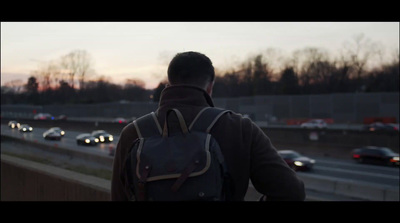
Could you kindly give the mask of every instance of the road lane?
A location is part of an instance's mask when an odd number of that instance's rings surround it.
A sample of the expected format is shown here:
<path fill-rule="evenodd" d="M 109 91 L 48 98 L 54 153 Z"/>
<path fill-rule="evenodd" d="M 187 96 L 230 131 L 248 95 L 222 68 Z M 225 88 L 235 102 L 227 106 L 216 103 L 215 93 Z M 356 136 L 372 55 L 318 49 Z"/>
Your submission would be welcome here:
<path fill-rule="evenodd" d="M 383 186 L 391 186 L 400 187 L 400 168 L 393 166 L 384 166 L 369 164 L 361 164 L 354 161 L 349 157 L 349 159 L 340 159 L 323 157 L 311 156 L 307 156 L 317 161 L 311 171 L 304 171 L 301 173 L 307 174 L 311 174 L 317 176 L 324 176 L 340 178 L 357 181 L 371 183 L 380 184 Z M 287 149 L 296 150 L 295 148 L 280 148 L 283 150 Z"/>
<path fill-rule="evenodd" d="M 92 146 L 77 145 L 76 140 L 76 136 L 84 132 L 72 131 L 67 131 L 64 137 L 60 141 L 56 140 L 47 140 L 43 138 L 43 133 L 49 129 L 45 128 L 38 128 L 32 127 L 34 128 L 32 132 L 28 132 L 24 133 L 20 132 L 16 129 L 12 129 L 5 125 L 1 125 L 1 134 L 11 136 L 17 138 L 43 143 L 50 145 L 57 146 L 74 150 L 80 151 L 84 151 L 95 154 L 108 155 L 110 147 L 115 147 L 119 139 L 119 136 L 114 136 L 114 142 L 110 143 L 99 143 L 98 145 Z"/>
<path fill-rule="evenodd" d="M 323 157 L 319 157 L 309 156 L 317 161 L 313 170 L 309 172 L 302 172 L 302 174 L 309 174 L 317 176 L 325 176 L 370 183 L 380 184 L 383 186 L 390 186 L 399 187 L 399 167 L 389 167 L 356 163 L 350 159 L 339 159 Z M 15 129 L 11 129 L 6 125 L 1 125 L 1 134 L 9 135 L 18 138 L 23 138 L 26 140 L 30 140 L 71 149 L 93 153 L 108 156 L 110 147 L 115 147 L 120 136 L 114 136 L 114 143 L 100 143 L 95 146 L 87 146 L 77 145 L 75 137 L 82 132 L 76 131 L 67 131 L 65 136 L 59 141 L 52 141 L 43 139 L 42 133 L 48 129 L 44 128 L 34 128 L 33 132 L 29 133 L 22 133 Z M 290 148 L 280 148 L 283 149 L 296 149 Z"/>

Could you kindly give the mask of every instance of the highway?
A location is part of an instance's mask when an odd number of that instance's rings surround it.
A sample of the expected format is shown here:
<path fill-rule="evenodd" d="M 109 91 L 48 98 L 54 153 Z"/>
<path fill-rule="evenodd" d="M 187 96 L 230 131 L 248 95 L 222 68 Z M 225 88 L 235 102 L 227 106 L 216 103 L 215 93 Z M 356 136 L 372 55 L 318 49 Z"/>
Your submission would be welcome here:
<path fill-rule="evenodd" d="M 45 140 L 43 137 L 43 133 L 49 128 L 38 128 L 33 126 L 33 131 L 24 133 L 20 132 L 16 128 L 12 129 L 7 126 L 2 124 L 1 127 L 1 134 L 32 141 L 36 141 L 40 143 L 44 143 L 46 144 L 59 146 L 64 148 L 68 148 L 74 150 L 83 151 L 99 155 L 108 155 L 110 146 L 113 147 L 116 145 L 119 139 L 119 136 L 114 136 L 114 143 L 100 143 L 95 146 L 91 146 L 77 145 L 76 140 L 76 136 L 84 132 L 72 131 L 66 131 L 66 134 L 60 141 L 56 140 Z"/>
<path fill-rule="evenodd" d="M 369 184 L 384 188 L 384 187 L 397 188 L 399 191 L 399 183 L 400 167 L 394 167 L 363 164 L 355 163 L 350 157 L 347 159 L 339 159 L 326 157 L 310 156 L 308 157 L 315 159 L 316 163 L 311 171 L 304 171 L 298 173 L 300 177 L 303 176 L 319 178 L 327 177 L 360 183 Z M 75 137 L 83 132 L 75 131 L 66 131 L 66 135 L 59 141 L 45 140 L 42 135 L 48 128 L 34 128 L 32 133 L 21 133 L 16 129 L 12 129 L 2 123 L 1 128 L 1 134 L 6 135 L 25 140 L 29 140 L 70 149 L 73 150 L 83 151 L 94 154 L 105 156 L 109 156 L 110 147 L 115 147 L 120 136 L 114 134 L 114 142 L 110 143 L 100 143 L 95 146 L 89 146 L 77 145 Z M 290 149 L 295 150 L 298 148 L 285 148 L 279 147 L 279 149 Z"/>
<path fill-rule="evenodd" d="M 360 181 L 369 183 L 380 184 L 387 186 L 392 186 L 399 187 L 399 167 L 379 166 L 377 165 L 359 164 L 351 161 L 325 158 L 317 158 L 317 164 L 313 170 L 307 173 L 309 174 L 341 178 L 356 181 Z"/>

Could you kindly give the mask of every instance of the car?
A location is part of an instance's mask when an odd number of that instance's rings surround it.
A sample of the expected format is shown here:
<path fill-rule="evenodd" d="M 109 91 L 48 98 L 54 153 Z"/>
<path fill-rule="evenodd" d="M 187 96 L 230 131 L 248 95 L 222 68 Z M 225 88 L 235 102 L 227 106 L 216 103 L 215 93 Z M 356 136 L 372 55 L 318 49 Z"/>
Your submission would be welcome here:
<path fill-rule="evenodd" d="M 62 136 L 60 132 L 54 130 L 54 129 L 50 129 L 46 131 L 43 134 L 44 139 L 49 140 L 61 140 Z"/>
<path fill-rule="evenodd" d="M 29 126 L 31 125 L 25 124 L 21 124 L 19 128 L 17 129 L 21 132 L 31 132 L 33 131 L 33 127 Z"/>
<path fill-rule="evenodd" d="M 377 164 L 393 166 L 399 166 L 399 154 L 386 147 L 370 146 L 367 146 L 358 148 L 352 150 L 351 155 L 352 159 L 359 163 L 364 163 Z"/>
<path fill-rule="evenodd" d="M 53 127 L 48 130 L 51 131 L 49 130 L 54 131 L 58 133 L 63 137 L 65 135 L 65 131 L 63 130 L 59 127 Z"/>
<path fill-rule="evenodd" d="M 8 122 L 8 127 L 13 128 L 17 128 L 17 130 L 20 126 L 20 123 L 16 122 L 18 121 L 12 120 Z"/>
<path fill-rule="evenodd" d="M 315 160 L 305 156 L 295 151 L 291 150 L 278 150 L 278 153 L 289 166 L 291 168 L 296 171 L 307 171 L 312 169 L 316 162 Z"/>
<path fill-rule="evenodd" d="M 327 123 L 322 119 L 314 119 L 310 120 L 301 124 L 300 126 L 301 128 L 314 129 L 326 129 L 327 127 Z"/>
<path fill-rule="evenodd" d="M 365 125 L 363 129 L 367 131 L 373 132 L 378 131 L 388 131 L 386 132 L 395 131 L 399 132 L 399 126 L 398 124 L 390 123 L 375 122 L 368 125 Z"/>
<path fill-rule="evenodd" d="M 61 138 L 65 135 L 65 131 L 63 130 L 59 127 L 52 127 L 43 133 L 43 135 L 44 139 L 57 140 L 61 140 Z"/>
<path fill-rule="evenodd" d="M 99 143 L 99 139 L 93 136 L 89 133 L 81 133 L 83 134 L 79 134 L 76 138 L 76 141 L 78 145 L 97 145 Z"/>
<path fill-rule="evenodd" d="M 47 113 L 39 113 L 34 116 L 34 120 L 54 120 L 54 118 L 51 114 Z"/>
<path fill-rule="evenodd" d="M 91 135 L 97 138 L 98 138 L 100 143 L 105 143 L 112 142 L 113 140 L 113 135 L 110 134 L 104 130 L 96 130 L 92 132 Z"/>
<path fill-rule="evenodd" d="M 399 123 L 388 123 L 387 125 L 391 126 L 395 132 L 396 131 L 399 132 Z"/>

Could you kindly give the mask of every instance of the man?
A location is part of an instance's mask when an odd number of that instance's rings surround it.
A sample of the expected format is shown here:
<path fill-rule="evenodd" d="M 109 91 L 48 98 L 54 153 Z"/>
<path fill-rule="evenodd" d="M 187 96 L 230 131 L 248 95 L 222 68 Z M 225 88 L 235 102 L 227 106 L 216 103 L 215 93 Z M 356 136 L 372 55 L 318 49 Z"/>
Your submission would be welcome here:
<path fill-rule="evenodd" d="M 301 201 L 305 199 L 304 184 L 288 166 L 279 155 L 270 140 L 260 128 L 248 118 L 233 112 L 224 114 L 214 125 L 210 133 L 218 142 L 225 159 L 228 170 L 232 178 L 234 189 L 232 199 L 236 201 L 243 201 L 248 188 L 250 179 L 258 193 L 264 194 L 262 200 L 282 200 Z M 186 123 L 191 123 L 201 109 L 205 107 L 214 107 L 211 97 L 215 78 L 214 68 L 210 59 L 206 56 L 197 52 L 183 52 L 176 55 L 170 63 L 167 72 L 170 85 L 162 91 L 158 108 L 156 112 L 159 123 L 164 123 L 166 111 L 171 108 L 176 108 L 182 113 Z M 111 199 L 115 201 L 120 200 L 130 200 L 127 190 L 126 179 L 123 172 L 124 163 L 130 148 L 138 137 L 133 122 L 122 130 L 115 154 L 111 190 Z"/>

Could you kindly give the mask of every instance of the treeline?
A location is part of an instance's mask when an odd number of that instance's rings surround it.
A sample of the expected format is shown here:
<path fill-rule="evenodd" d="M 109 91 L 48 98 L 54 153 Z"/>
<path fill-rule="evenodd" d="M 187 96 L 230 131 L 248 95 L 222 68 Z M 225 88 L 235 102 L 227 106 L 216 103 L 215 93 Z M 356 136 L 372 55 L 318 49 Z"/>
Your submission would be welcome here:
<path fill-rule="evenodd" d="M 239 70 L 227 72 L 216 76 L 214 88 L 213 97 L 233 97 L 263 95 L 298 94 L 318 94 L 364 92 L 399 92 L 399 61 L 384 65 L 357 76 L 353 67 L 348 65 L 339 66 L 335 63 L 324 61 L 316 61 L 303 65 L 300 69 L 288 64 L 278 73 L 269 68 L 267 63 L 262 62 L 263 55 L 258 55 L 252 60 L 242 64 Z M 166 82 L 161 82 L 156 89 L 145 89 L 143 82 L 136 80 L 127 81 L 124 85 L 112 83 L 105 79 L 85 82 L 85 87 L 77 89 L 72 87 L 70 83 L 61 80 L 57 88 L 49 88 L 39 91 L 39 84 L 35 76 L 31 76 L 23 87 L 23 91 L 16 92 L 3 87 L 1 93 L 1 104 L 32 104 L 37 105 L 54 104 L 101 103 L 125 100 L 130 101 L 158 101 L 161 92 L 165 86 Z"/>
<path fill-rule="evenodd" d="M 342 49 L 339 49 L 335 56 L 330 55 L 326 50 L 318 48 L 310 47 L 294 51 L 290 56 L 283 56 L 278 49 L 269 49 L 248 59 L 230 72 L 225 72 L 217 77 L 213 94 L 217 97 L 232 97 L 261 95 L 294 94 L 317 94 L 363 92 L 399 92 L 399 49 L 392 49 L 392 51 L 386 51 L 380 43 L 371 41 L 362 34 L 356 36 L 350 41 L 344 42 Z"/>
<path fill-rule="evenodd" d="M 237 63 L 233 68 L 222 71 L 216 67 L 216 76 L 213 97 L 233 97 L 263 95 L 298 94 L 318 94 L 364 92 L 399 92 L 399 49 L 385 54 L 383 48 L 378 44 L 365 39 L 363 35 L 359 35 L 351 42 L 347 42 L 334 58 L 325 50 L 317 48 L 307 48 L 295 51 L 289 56 L 283 56 L 279 50 L 271 49 L 248 57 L 245 61 Z M 20 83 L 15 86 L 11 84 L 1 87 L 1 104 L 33 104 L 37 105 L 54 104 L 101 103 L 125 100 L 130 101 L 158 101 L 161 92 L 165 87 L 166 81 L 161 81 L 156 89 L 145 89 L 143 81 L 135 79 L 128 79 L 122 84 L 115 84 L 104 77 L 88 80 L 92 73 L 90 54 L 84 51 L 77 50 L 61 57 L 60 60 L 42 64 L 25 83 Z"/>
<path fill-rule="evenodd" d="M 2 91 L 1 96 L 2 100 L 1 101 L 2 104 L 32 104 L 36 105 L 57 104 L 84 104 L 99 103 L 119 101 L 123 100 L 130 101 L 148 101 L 152 99 L 153 90 L 144 89 L 144 84 L 140 85 L 133 83 L 127 83 L 124 85 L 115 84 L 105 80 L 90 81 L 86 83 L 84 88 L 78 89 L 73 88 L 68 82 L 61 82 L 59 87 L 54 89 L 50 88 L 42 91 L 38 91 L 38 84 L 36 78 L 32 76 L 28 80 L 27 84 L 24 85 L 25 91 L 18 93 L 11 91 Z"/>
<path fill-rule="evenodd" d="M 217 76 L 214 87 L 213 96 L 218 97 L 233 97 L 263 95 L 296 94 L 319 94 L 340 93 L 363 92 L 399 92 L 399 60 L 376 67 L 368 71 L 362 69 L 353 64 L 337 61 L 319 60 L 321 59 L 305 62 L 300 68 L 289 63 L 276 73 L 267 63 L 262 62 L 263 56 L 258 54 L 253 60 L 243 64 L 239 70 L 225 73 L 221 76 Z"/>
<path fill-rule="evenodd" d="M 216 76 L 213 94 L 213 97 L 233 97 L 263 95 L 298 94 L 317 94 L 363 92 L 399 92 L 399 62 L 386 65 L 374 69 L 366 73 L 359 77 L 352 77 L 349 75 L 351 67 L 337 67 L 332 64 L 319 62 L 315 64 L 310 64 L 308 68 L 302 68 L 300 72 L 291 66 L 284 68 L 273 80 L 271 73 L 268 69 L 267 65 L 261 62 L 261 56 L 259 55 L 250 63 L 241 70 L 228 72 Z M 161 91 L 164 89 L 166 82 L 161 82 L 156 89 L 145 89 L 144 84 L 136 81 L 132 81 L 121 85 L 112 83 L 106 80 L 89 81 L 85 83 L 85 87 L 81 89 L 76 89 L 66 82 L 61 82 L 57 88 L 49 88 L 45 90 L 39 91 L 39 84 L 34 76 L 31 76 L 23 87 L 24 91 L 17 92 L 9 90 L 5 87 L 2 87 L 1 96 L 1 104 L 32 104 L 36 105 L 55 104 L 101 103 L 125 100 L 128 101 L 158 101 Z"/>

